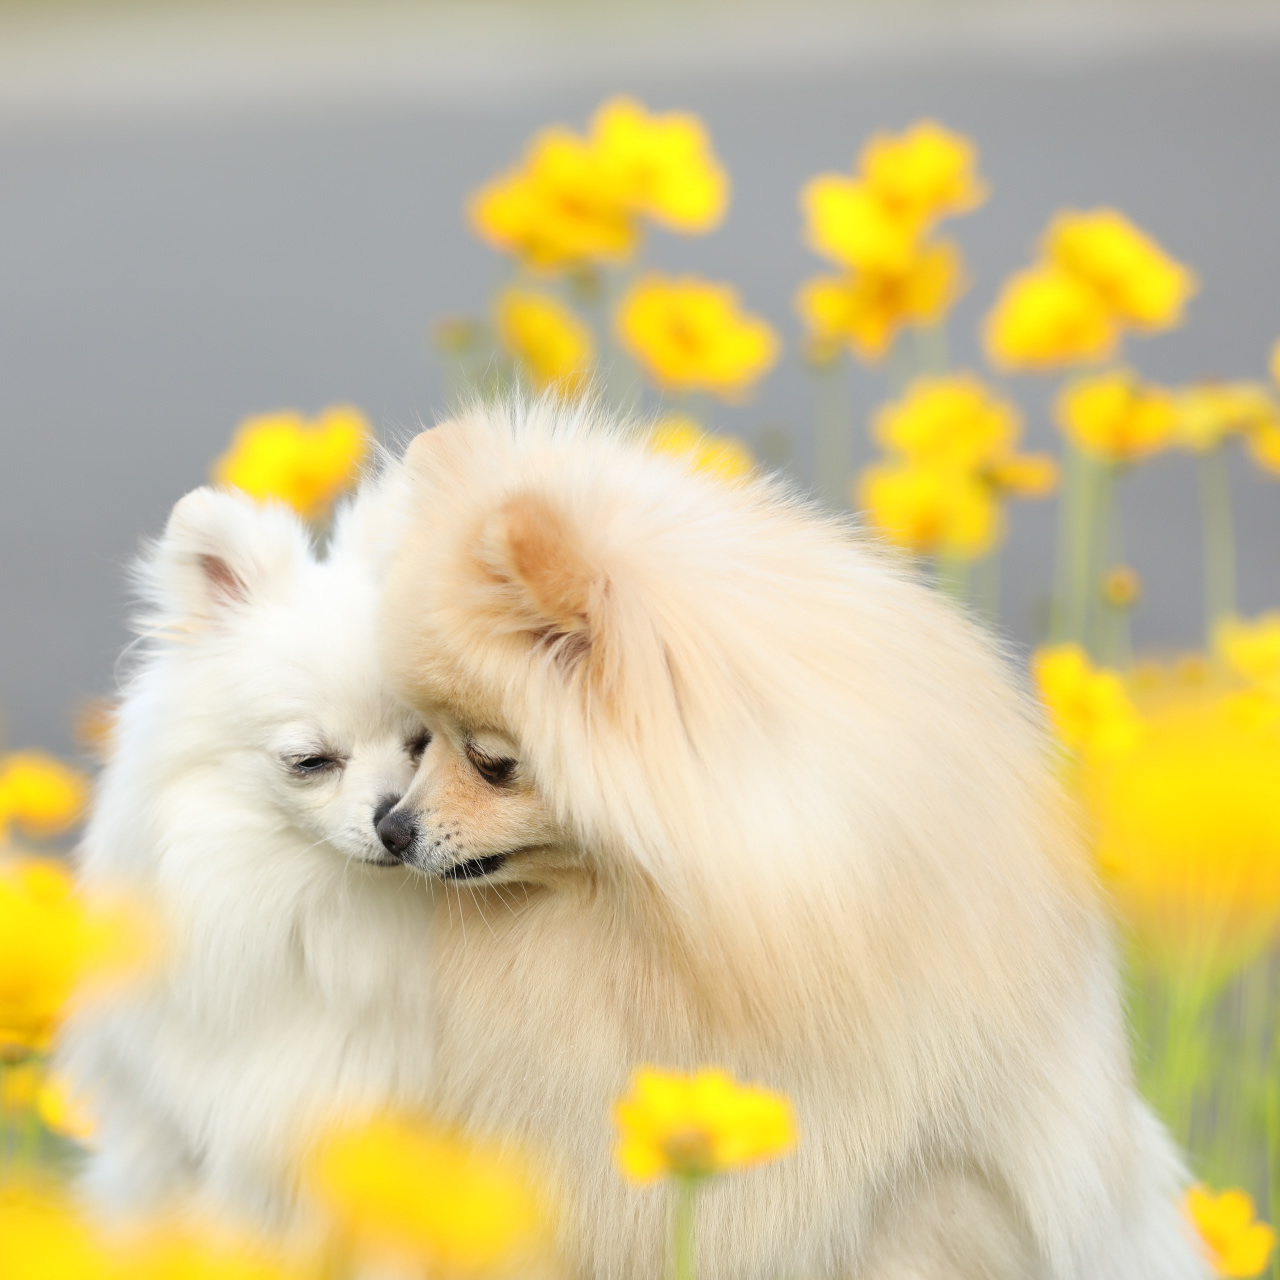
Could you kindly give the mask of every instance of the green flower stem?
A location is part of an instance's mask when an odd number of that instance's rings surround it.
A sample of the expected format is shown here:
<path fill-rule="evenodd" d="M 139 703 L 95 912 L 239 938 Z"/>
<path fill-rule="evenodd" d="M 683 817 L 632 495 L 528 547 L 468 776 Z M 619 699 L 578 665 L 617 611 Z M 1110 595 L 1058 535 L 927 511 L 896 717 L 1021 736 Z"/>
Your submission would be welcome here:
<path fill-rule="evenodd" d="M 1055 644 L 1083 641 L 1088 606 L 1087 583 L 1090 554 L 1090 494 L 1093 468 L 1090 460 L 1069 441 L 1065 444 L 1063 484 L 1058 502 L 1058 522 L 1054 592 L 1050 634 L 1050 641 Z"/>
<path fill-rule="evenodd" d="M 1234 526 L 1226 445 L 1220 444 L 1202 455 L 1200 462 L 1201 505 L 1204 551 L 1206 644 L 1211 650 L 1215 625 L 1235 612 L 1236 592 L 1236 560 Z"/>
<path fill-rule="evenodd" d="M 850 399 L 846 358 L 842 355 L 829 365 L 813 370 L 815 411 L 814 464 L 814 490 L 825 504 L 837 510 L 847 509 L 850 505 L 849 488 L 854 462 L 852 407 Z"/>
<path fill-rule="evenodd" d="M 1280 1222 L 1280 1027 L 1277 1028 L 1267 1063 L 1266 1078 L 1266 1138 L 1268 1191 L 1270 1214 L 1269 1221 L 1273 1224 Z M 1273 1252 L 1271 1270 L 1273 1280 L 1280 1280 L 1280 1248 Z"/>
<path fill-rule="evenodd" d="M 945 320 L 940 320 L 935 324 L 915 329 L 915 342 L 917 367 L 920 372 L 938 375 L 946 373 L 950 365 L 948 333 Z"/>
<path fill-rule="evenodd" d="M 697 1193 L 700 1188 L 700 1180 L 696 1175 L 677 1175 L 675 1182 L 672 1227 L 672 1280 L 695 1280 L 696 1274 L 695 1243 L 695 1209 Z"/>

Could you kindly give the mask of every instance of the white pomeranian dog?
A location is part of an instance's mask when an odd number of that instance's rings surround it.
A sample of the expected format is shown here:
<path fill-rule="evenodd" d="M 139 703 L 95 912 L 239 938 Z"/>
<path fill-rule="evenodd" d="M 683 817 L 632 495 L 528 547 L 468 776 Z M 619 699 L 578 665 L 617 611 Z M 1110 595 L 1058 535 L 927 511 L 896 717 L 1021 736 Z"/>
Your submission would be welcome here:
<path fill-rule="evenodd" d="M 734 484 L 692 472 L 584 411 L 546 403 L 477 409 L 417 437 L 402 463 L 410 510 L 381 606 L 386 667 L 432 733 L 412 787 L 381 828 L 392 852 L 458 891 L 436 923 L 437 1099 L 447 1116 L 479 1131 L 504 1131 L 547 1153 L 547 1172 L 572 1193 L 563 1240 L 572 1274 L 622 1280 L 661 1275 L 669 1206 L 662 1189 L 628 1186 L 611 1166 L 610 1110 L 637 1065 L 722 1066 L 791 1097 L 802 1134 L 796 1153 L 760 1170 L 719 1178 L 699 1197 L 698 1268 L 705 1280 L 1181 1280 L 1206 1274 L 1180 1210 L 1182 1163 L 1132 1084 L 1111 941 L 1099 895 L 1035 713 L 978 627 L 839 521 L 819 515 L 763 478 Z"/>
<path fill-rule="evenodd" d="M 143 1210 L 186 1199 L 275 1228 L 298 1223 L 295 1196 L 300 1143 L 334 1108 L 425 1103 L 432 1058 L 432 1004 L 427 983 L 433 916 L 430 888 L 391 859 L 376 833 L 376 822 L 405 792 L 426 741 L 420 720 L 395 698 L 379 673 L 374 636 L 376 547 L 366 499 L 340 514 L 327 556 L 318 560 L 305 529 L 290 511 L 204 487 L 182 498 L 139 573 L 145 597 L 140 662 L 124 689 L 110 754 L 81 852 L 84 880 L 143 890 L 159 905 L 172 953 L 158 978 L 74 1019 L 64 1035 L 61 1058 L 100 1122 L 89 1187 L 108 1208 Z"/>

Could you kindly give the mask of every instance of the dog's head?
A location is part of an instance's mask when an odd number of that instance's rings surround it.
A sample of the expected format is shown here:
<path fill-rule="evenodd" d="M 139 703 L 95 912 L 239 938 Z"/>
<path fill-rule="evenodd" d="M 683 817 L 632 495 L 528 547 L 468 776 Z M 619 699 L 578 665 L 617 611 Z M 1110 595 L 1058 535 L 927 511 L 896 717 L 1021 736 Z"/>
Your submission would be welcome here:
<path fill-rule="evenodd" d="M 584 870 L 606 879 L 637 874 L 677 898 L 706 892 L 732 897 L 745 879 L 771 876 L 767 865 L 795 857 L 795 809 L 831 807 L 804 769 L 821 747 L 794 734 L 770 654 L 761 651 L 759 636 L 800 652 L 825 640 L 785 605 L 788 581 L 798 581 L 804 539 L 770 537 L 796 518 L 786 500 L 767 482 L 734 486 L 699 474 L 584 416 L 543 405 L 524 410 L 487 409 L 420 435 L 405 456 L 413 513 L 391 567 L 381 609 L 384 662 L 398 688 L 424 718 L 433 737 L 412 787 L 387 824 L 407 860 L 446 879 L 536 881 Z"/>
<path fill-rule="evenodd" d="M 145 729 L 170 755 L 174 776 L 206 776 L 230 808 L 250 806 L 323 857 L 329 849 L 362 863 L 396 863 L 377 835 L 376 825 L 405 792 L 426 742 L 422 723 L 398 700 L 378 672 L 374 626 L 376 578 L 367 511 L 358 504 L 341 513 L 327 556 L 318 560 L 302 522 L 282 506 L 259 504 L 241 494 L 201 487 L 180 500 L 141 574 L 150 609 L 143 626 L 155 656 L 153 670 L 161 679 Z"/>

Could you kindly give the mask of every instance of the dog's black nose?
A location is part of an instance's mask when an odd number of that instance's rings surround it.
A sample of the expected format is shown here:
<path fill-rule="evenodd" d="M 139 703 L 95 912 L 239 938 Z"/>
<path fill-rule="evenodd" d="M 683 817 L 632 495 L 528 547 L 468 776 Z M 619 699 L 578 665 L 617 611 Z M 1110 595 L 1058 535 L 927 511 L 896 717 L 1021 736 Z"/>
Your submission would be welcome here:
<path fill-rule="evenodd" d="M 394 801 L 387 805 L 380 805 L 375 815 L 375 827 L 378 835 L 388 852 L 402 860 L 406 857 L 416 838 L 417 832 L 416 823 L 411 812 L 396 811 Z"/>

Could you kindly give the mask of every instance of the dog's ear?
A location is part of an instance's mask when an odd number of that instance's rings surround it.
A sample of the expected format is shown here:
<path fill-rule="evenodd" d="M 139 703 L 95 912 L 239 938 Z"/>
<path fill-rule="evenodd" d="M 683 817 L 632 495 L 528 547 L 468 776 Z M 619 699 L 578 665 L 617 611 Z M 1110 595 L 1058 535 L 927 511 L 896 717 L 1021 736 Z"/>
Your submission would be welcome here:
<path fill-rule="evenodd" d="M 568 518 L 543 497 L 533 493 L 519 493 L 506 500 L 485 522 L 480 539 L 480 558 L 494 577 L 508 588 L 509 625 L 514 629 L 526 630 L 554 641 L 569 636 L 578 642 L 574 649 L 589 646 L 604 596 L 604 575 L 593 562 Z"/>
<path fill-rule="evenodd" d="M 169 618 L 212 619 L 251 600 L 264 598 L 290 579 L 310 556 L 310 542 L 300 519 L 281 505 L 264 505 L 239 492 L 202 487 L 186 495 L 175 505 L 163 535 L 141 572 L 145 588 L 161 614 Z"/>

